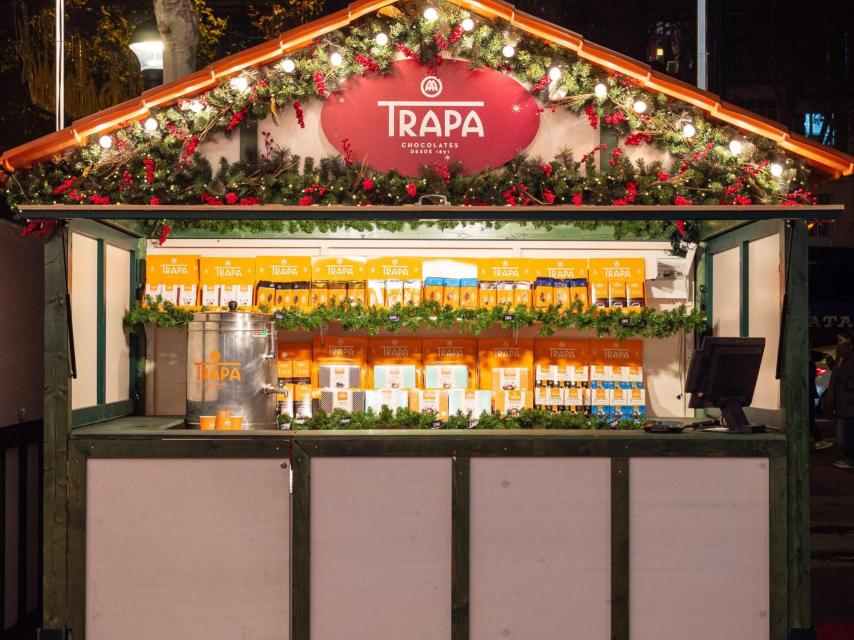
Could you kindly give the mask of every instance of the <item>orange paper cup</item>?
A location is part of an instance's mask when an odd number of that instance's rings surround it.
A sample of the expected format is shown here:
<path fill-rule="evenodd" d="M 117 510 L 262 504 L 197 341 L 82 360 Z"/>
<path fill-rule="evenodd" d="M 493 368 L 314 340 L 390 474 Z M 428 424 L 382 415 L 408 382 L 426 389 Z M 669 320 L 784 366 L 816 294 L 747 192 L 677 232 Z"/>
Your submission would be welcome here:
<path fill-rule="evenodd" d="M 243 422 L 243 416 L 232 416 L 230 420 L 231 424 L 230 428 L 233 430 L 242 430 Z"/>
<path fill-rule="evenodd" d="M 200 416 L 200 426 L 201 430 L 215 430 L 216 420 L 216 416 Z"/>
<path fill-rule="evenodd" d="M 216 430 L 227 430 L 231 428 L 231 415 L 230 411 L 224 410 L 219 410 L 216 414 L 215 426 Z"/>

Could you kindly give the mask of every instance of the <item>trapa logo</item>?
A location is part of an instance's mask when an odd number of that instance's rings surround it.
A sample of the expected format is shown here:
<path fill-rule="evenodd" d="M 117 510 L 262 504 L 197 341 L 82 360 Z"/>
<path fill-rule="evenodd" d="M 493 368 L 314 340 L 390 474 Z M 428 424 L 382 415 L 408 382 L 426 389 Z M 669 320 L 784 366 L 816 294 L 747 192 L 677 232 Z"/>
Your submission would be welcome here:
<path fill-rule="evenodd" d="M 423 95 L 428 98 L 435 98 L 442 94 L 443 88 L 443 83 L 438 77 L 430 75 L 425 77 L 421 82 L 420 88 Z"/>

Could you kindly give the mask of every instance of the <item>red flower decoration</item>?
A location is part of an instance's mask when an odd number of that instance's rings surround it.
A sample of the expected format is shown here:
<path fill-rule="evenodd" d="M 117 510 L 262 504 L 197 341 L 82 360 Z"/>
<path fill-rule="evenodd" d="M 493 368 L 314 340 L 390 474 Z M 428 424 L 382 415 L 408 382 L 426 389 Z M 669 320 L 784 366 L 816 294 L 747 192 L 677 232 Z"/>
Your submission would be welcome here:
<path fill-rule="evenodd" d="M 73 185 L 77 178 L 69 178 L 64 181 L 57 187 L 53 190 L 53 195 L 61 195 L 66 191 Z"/>
<path fill-rule="evenodd" d="M 229 192 L 224 196 L 225 202 L 229 205 L 233 205 L 237 203 L 239 199 L 237 195 L 238 194 L 232 193 L 234 192 Z"/>
<path fill-rule="evenodd" d="M 556 201 L 556 197 L 553 191 L 549 189 L 544 189 L 543 194 L 544 201 L 548 204 L 552 204 Z"/>
<path fill-rule="evenodd" d="M 662 171 L 659 171 L 657 176 L 659 181 L 664 182 L 668 181 L 671 176 L 670 174 Z"/>
<path fill-rule="evenodd" d="M 575 193 L 572 197 L 572 202 L 574 206 L 582 206 L 583 202 L 583 197 L 582 193 Z"/>
<path fill-rule="evenodd" d="M 676 220 L 675 219 L 674 224 L 680 236 L 680 237 L 685 235 L 686 227 L 685 222 L 682 220 Z"/>
<path fill-rule="evenodd" d="M 299 204 L 301 206 L 308 206 L 312 204 L 314 199 L 313 200 L 313 196 L 308 195 L 301 198 L 300 197 Z"/>
<path fill-rule="evenodd" d="M 541 169 L 542 169 L 546 177 L 550 177 L 552 175 L 553 169 L 551 165 L 551 164 L 546 163 L 546 164 L 541 165 Z"/>
<path fill-rule="evenodd" d="M 689 199 L 679 195 L 677 195 L 673 202 L 674 205 L 683 206 L 689 206 L 693 205 L 693 201 Z"/>
<path fill-rule="evenodd" d="M 415 183 L 411 183 L 406 186 L 406 191 L 409 196 L 414 198 L 417 194 L 417 186 Z"/>
<path fill-rule="evenodd" d="M 375 185 L 373 179 L 369 177 L 366 177 L 362 182 L 362 186 L 364 190 L 368 191 L 373 190 Z"/>
<path fill-rule="evenodd" d="M 160 205 L 160 199 L 156 196 L 152 196 L 150 199 L 148 204 L 154 206 Z"/>

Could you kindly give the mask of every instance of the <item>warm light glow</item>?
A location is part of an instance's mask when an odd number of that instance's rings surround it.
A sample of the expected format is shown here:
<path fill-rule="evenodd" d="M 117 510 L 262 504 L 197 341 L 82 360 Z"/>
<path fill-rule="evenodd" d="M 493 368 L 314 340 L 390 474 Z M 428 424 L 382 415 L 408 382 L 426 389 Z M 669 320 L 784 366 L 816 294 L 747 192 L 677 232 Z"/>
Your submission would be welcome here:
<path fill-rule="evenodd" d="M 598 83 L 594 88 L 594 93 L 596 97 L 600 99 L 604 99 L 608 95 L 608 90 L 607 86 L 603 83 Z"/>
<path fill-rule="evenodd" d="M 470 32 L 474 29 L 475 25 L 474 20 L 470 18 L 466 18 L 460 23 L 464 31 Z"/>
<path fill-rule="evenodd" d="M 549 70 L 549 76 L 550 80 L 555 81 L 560 80 L 562 76 L 562 72 L 560 68 L 555 66 Z"/>
<path fill-rule="evenodd" d="M 426 21 L 432 22 L 437 20 L 439 16 L 437 9 L 433 7 L 428 7 L 424 12 L 424 17 Z"/>
<path fill-rule="evenodd" d="M 782 165 L 778 163 L 774 163 L 770 165 L 770 172 L 772 176 L 777 177 L 782 176 L 784 170 Z"/>
<path fill-rule="evenodd" d="M 663 58 L 664 56 L 664 48 L 659 46 L 656 50 L 656 57 L 659 58 Z"/>
<path fill-rule="evenodd" d="M 337 67 L 343 65 L 343 57 L 340 53 L 336 51 L 330 55 L 330 64 Z"/>
<path fill-rule="evenodd" d="M 108 149 L 112 147 L 113 141 L 111 135 L 104 135 L 100 137 L 99 142 L 100 146 L 104 149 Z"/>
<path fill-rule="evenodd" d="M 682 129 L 682 133 L 684 137 L 690 139 L 696 135 L 696 127 L 691 123 L 689 122 L 684 125 Z"/>
<path fill-rule="evenodd" d="M 147 41 L 131 43 L 129 46 L 139 60 L 141 71 L 152 69 L 163 70 L 163 42 L 159 40 L 149 40 Z"/>
<path fill-rule="evenodd" d="M 202 111 L 204 107 L 200 101 L 196 100 L 189 100 L 184 103 L 184 109 L 190 110 L 194 113 L 198 113 Z"/>
<path fill-rule="evenodd" d="M 515 48 L 511 45 L 508 44 L 503 47 L 502 52 L 503 56 L 507 58 L 512 58 L 515 54 Z"/>
<path fill-rule="evenodd" d="M 296 68 L 296 64 L 293 59 L 287 58 L 281 64 L 282 70 L 286 73 L 292 73 Z"/>
<path fill-rule="evenodd" d="M 645 113 L 647 110 L 647 104 L 641 100 L 636 100 L 633 105 L 633 109 L 636 113 L 641 114 Z"/>
<path fill-rule="evenodd" d="M 244 92 L 248 89 L 249 83 L 246 77 L 242 76 L 238 76 L 230 79 L 230 86 L 235 90 L 240 92 Z"/>
<path fill-rule="evenodd" d="M 149 132 L 153 132 L 157 130 L 159 126 L 157 120 L 153 117 L 149 117 L 144 121 L 143 126 L 145 130 Z"/>
<path fill-rule="evenodd" d="M 381 32 L 376 35 L 375 40 L 378 46 L 385 46 L 389 43 L 389 38 L 387 34 Z"/>
<path fill-rule="evenodd" d="M 743 149 L 742 143 L 738 140 L 735 139 L 729 142 L 729 149 L 732 154 L 737 155 L 741 153 Z"/>

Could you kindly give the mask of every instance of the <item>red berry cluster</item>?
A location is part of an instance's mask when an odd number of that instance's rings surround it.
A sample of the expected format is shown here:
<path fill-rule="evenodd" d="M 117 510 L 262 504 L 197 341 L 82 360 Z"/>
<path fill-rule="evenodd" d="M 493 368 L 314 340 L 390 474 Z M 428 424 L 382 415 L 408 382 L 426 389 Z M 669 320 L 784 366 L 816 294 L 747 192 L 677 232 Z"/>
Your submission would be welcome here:
<path fill-rule="evenodd" d="M 620 147 L 616 147 L 613 152 L 610 161 L 609 159 L 609 164 L 612 168 L 619 164 L 624 153 L 623 149 Z"/>
<path fill-rule="evenodd" d="M 352 164 L 352 145 L 348 137 L 342 140 L 343 154 L 343 158 L 346 164 L 348 165 Z"/>
<path fill-rule="evenodd" d="M 418 54 L 413 51 L 403 44 L 396 44 L 396 50 L 401 53 L 407 58 L 414 60 L 418 60 L 419 58 Z"/>
<path fill-rule="evenodd" d="M 128 188 L 134 184 L 133 176 L 128 170 L 124 170 L 122 174 L 122 179 L 121 177 L 122 183 L 118 187 L 120 192 Z"/>
<path fill-rule="evenodd" d="M 544 75 L 538 82 L 531 87 L 531 93 L 537 93 L 549 86 L 550 80 L 548 75 Z"/>
<path fill-rule="evenodd" d="M 294 101 L 293 106 L 298 124 L 299 124 L 300 128 L 305 128 L 304 112 L 300 101 L 296 100 L 298 101 Z"/>
<path fill-rule="evenodd" d="M 53 190 L 53 195 L 61 195 L 70 189 L 76 180 L 77 179 L 72 177 L 65 180 L 58 186 Z"/>
<path fill-rule="evenodd" d="M 440 51 L 448 50 L 449 44 L 447 40 L 439 33 L 434 33 L 432 37 L 434 42 Z"/>
<path fill-rule="evenodd" d="M 818 198 L 811 192 L 800 188 L 790 193 L 786 194 L 786 198 L 782 203 L 783 206 L 796 206 L 814 204 L 818 204 Z"/>
<path fill-rule="evenodd" d="M 595 108 L 591 103 L 585 106 L 584 110 L 587 117 L 590 125 L 593 129 L 597 129 L 599 124 L 599 117 L 596 112 Z"/>
<path fill-rule="evenodd" d="M 583 155 L 580 160 L 582 164 L 586 163 L 589 159 L 593 157 L 596 152 L 601 151 L 607 151 L 607 145 L 603 143 L 595 146 L 591 151 Z"/>
<path fill-rule="evenodd" d="M 528 188 L 525 184 L 520 183 L 519 185 L 515 185 L 503 192 L 502 195 L 506 204 L 510 206 L 517 206 L 519 205 L 526 206 L 530 204 L 532 200 Z"/>
<path fill-rule="evenodd" d="M 111 204 L 110 198 L 105 196 L 101 196 L 97 194 L 94 194 L 89 196 L 88 200 L 94 205 L 106 205 Z"/>
<path fill-rule="evenodd" d="M 645 134 L 641 132 L 632 132 L 626 139 L 624 144 L 628 146 L 635 146 L 639 145 L 643 142 L 650 143 L 652 140 L 652 134 Z"/>
<path fill-rule="evenodd" d="M 617 111 L 612 114 L 606 115 L 604 119 L 605 123 L 612 126 L 616 126 L 624 122 L 627 118 L 626 114 L 621 111 Z"/>
<path fill-rule="evenodd" d="M 315 86 L 316 91 L 318 95 L 322 98 L 326 98 L 328 94 L 328 90 L 322 71 L 316 71 L 312 76 L 312 80 Z"/>
<path fill-rule="evenodd" d="M 464 31 L 461 25 L 457 24 L 449 35 L 449 40 L 450 44 L 454 44 L 462 38 Z"/>
<path fill-rule="evenodd" d="M 155 163 L 151 157 L 146 157 L 142 160 L 145 170 L 145 179 L 147 184 L 151 184 L 154 182 L 155 174 Z"/>
<path fill-rule="evenodd" d="M 447 166 L 439 163 L 433 162 L 433 171 L 435 176 L 441 178 L 447 185 L 450 181 L 451 176 L 449 170 Z"/>
<path fill-rule="evenodd" d="M 305 188 L 303 191 L 306 195 L 299 200 L 299 205 L 304 206 L 310 206 L 314 201 L 314 196 L 321 197 L 327 192 L 327 187 L 314 182 L 311 186 Z"/>
<path fill-rule="evenodd" d="M 245 107 L 233 113 L 231 117 L 229 122 L 226 127 L 226 130 L 230 132 L 234 130 L 244 119 L 248 111 L 248 107 Z"/>
<path fill-rule="evenodd" d="M 354 61 L 361 65 L 366 71 L 375 73 L 380 71 L 380 67 L 371 57 L 364 54 L 359 54 L 354 57 Z"/>

